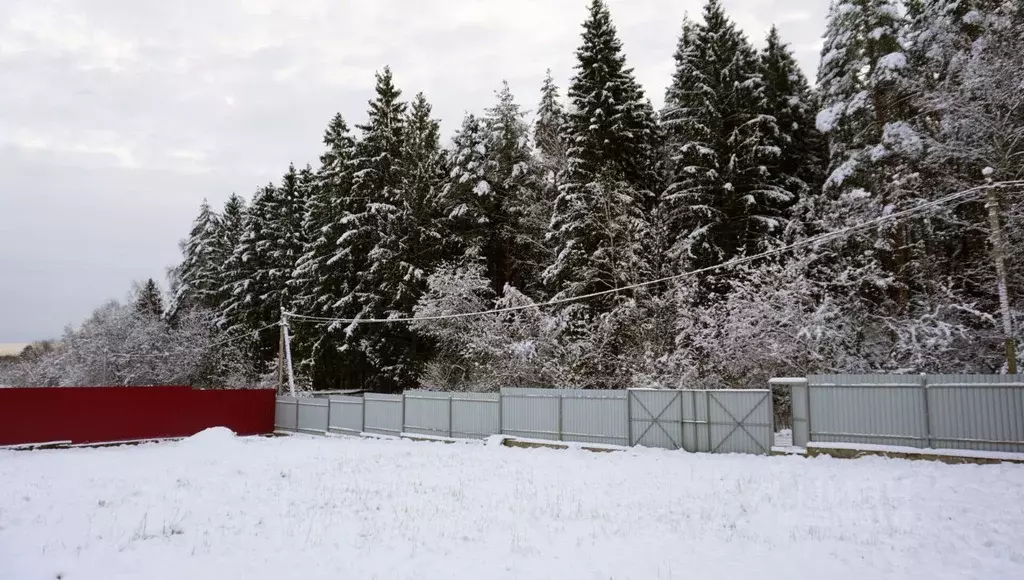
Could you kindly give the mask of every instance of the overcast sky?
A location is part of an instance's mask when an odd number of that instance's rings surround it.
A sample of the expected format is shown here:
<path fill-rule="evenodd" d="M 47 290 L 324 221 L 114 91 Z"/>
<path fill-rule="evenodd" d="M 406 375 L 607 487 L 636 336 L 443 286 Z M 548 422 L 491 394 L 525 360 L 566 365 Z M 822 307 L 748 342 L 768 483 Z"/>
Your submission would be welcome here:
<path fill-rule="evenodd" d="M 179 259 L 178 246 L 204 197 L 220 206 L 233 191 L 248 197 L 258 186 L 280 177 L 290 161 L 316 163 L 322 132 L 332 114 L 340 111 L 351 124 L 363 121 L 376 70 L 390 63 L 398 86 L 409 96 L 424 90 L 449 139 L 464 113 L 489 107 L 495 89 L 507 78 L 519 102 L 534 107 L 544 71 L 550 67 L 563 90 L 570 78 L 587 0 L 4 0 L 0 2 L 0 342 L 57 337 L 66 323 L 78 323 L 105 299 L 124 297 L 133 281 L 153 276 L 164 286 L 166 268 Z M 698 17 L 704 0 L 609 0 L 628 60 L 658 108 L 672 68 L 672 54 L 685 12 Z M 778 25 L 808 74 L 814 77 L 828 0 L 723 0 L 731 15 L 759 46 L 772 22 Z"/>

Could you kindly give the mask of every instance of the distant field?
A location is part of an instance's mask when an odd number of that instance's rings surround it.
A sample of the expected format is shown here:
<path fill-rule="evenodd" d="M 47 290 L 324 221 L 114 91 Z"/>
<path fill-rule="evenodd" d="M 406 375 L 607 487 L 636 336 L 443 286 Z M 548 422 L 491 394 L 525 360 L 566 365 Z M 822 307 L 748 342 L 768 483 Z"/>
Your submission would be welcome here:
<path fill-rule="evenodd" d="M 30 343 L 0 343 L 0 356 L 18 356 Z"/>

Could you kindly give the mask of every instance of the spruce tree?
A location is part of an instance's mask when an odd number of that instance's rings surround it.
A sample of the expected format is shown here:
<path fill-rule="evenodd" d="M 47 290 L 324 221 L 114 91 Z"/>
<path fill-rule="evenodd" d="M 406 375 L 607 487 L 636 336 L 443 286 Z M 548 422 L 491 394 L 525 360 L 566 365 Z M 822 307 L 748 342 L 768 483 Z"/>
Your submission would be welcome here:
<path fill-rule="evenodd" d="M 955 80 L 967 64 L 975 41 L 984 34 L 989 18 L 1004 0 L 919 0 L 908 6 L 907 22 L 900 41 L 907 47 L 908 57 L 915 72 L 914 79 L 923 89 L 934 89 L 947 80 Z"/>
<path fill-rule="evenodd" d="M 352 206 L 343 218 L 346 229 L 337 254 L 355 274 L 354 284 L 338 304 L 338 311 L 346 318 L 382 318 L 402 313 L 392 309 L 396 302 L 405 301 L 407 286 L 400 276 L 411 273 L 407 263 L 403 263 L 395 226 L 402 222 L 405 144 L 408 106 L 401 99 L 401 92 L 394 84 L 390 68 L 386 67 L 377 75 L 376 98 L 370 102 L 368 122 L 358 127 L 363 134 L 354 151 Z M 378 324 L 364 325 L 354 324 L 346 328 L 346 348 L 356 349 L 372 370 L 369 382 L 373 388 L 390 390 L 409 384 L 416 371 L 408 361 L 415 359 L 415 345 L 406 334 L 405 341 L 395 337 L 405 327 Z"/>
<path fill-rule="evenodd" d="M 544 272 L 544 281 L 560 298 L 614 289 L 641 280 L 650 273 L 650 235 L 645 213 L 656 205 L 657 174 L 656 165 L 658 134 L 653 112 L 622 53 L 622 47 L 604 0 L 593 0 L 584 27 L 575 75 L 569 87 L 570 110 L 563 137 L 568 142 L 566 175 L 554 205 L 551 236 L 557 250 L 555 260 Z M 593 311 L 607 310 L 613 299 L 587 302 Z"/>
<path fill-rule="evenodd" d="M 899 42 L 903 20 L 895 3 L 890 0 L 837 0 L 831 8 L 818 77 L 824 108 L 817 118 L 817 127 L 829 136 L 830 164 L 825 189 L 834 196 L 858 203 L 865 212 L 878 214 L 864 206 L 882 206 L 900 202 L 914 178 L 907 162 L 920 153 L 922 139 L 908 122 L 913 116 L 912 103 L 907 94 L 908 61 Z"/>
<path fill-rule="evenodd" d="M 700 67 L 699 55 L 696 49 L 695 39 L 697 32 L 697 25 L 685 14 L 681 33 L 674 55 L 675 66 L 670 84 L 666 90 L 665 103 L 659 118 L 665 141 L 666 154 L 669 158 L 667 169 L 670 175 L 681 170 L 675 167 L 676 163 L 671 159 L 675 153 L 671 149 L 698 137 L 697 133 L 704 127 L 695 123 L 698 119 L 693 108 L 699 103 L 696 89 L 706 85 Z"/>
<path fill-rule="evenodd" d="M 215 263 L 219 265 L 214 277 L 217 289 L 210 306 L 223 321 L 223 314 L 222 309 L 231 297 L 233 286 L 236 280 L 235 273 L 230 267 L 232 257 L 239 246 L 246 229 L 246 224 L 248 209 L 245 199 L 233 193 L 225 204 L 221 213 L 214 242 L 216 248 L 215 254 Z"/>
<path fill-rule="evenodd" d="M 401 185 L 401 166 L 406 104 L 400 100 L 402 94 L 394 85 L 390 68 L 386 67 L 377 75 L 376 96 L 370 103 L 367 124 L 357 126 L 362 135 L 355 147 L 352 160 L 353 180 L 351 198 L 342 220 L 345 230 L 338 244 L 335 261 L 345 264 L 355 275 L 353 283 L 337 305 L 339 311 L 345 318 L 368 317 L 370 303 L 379 291 L 365 275 L 370 265 L 370 253 L 378 241 L 382 225 L 395 210 L 388 202 L 396 196 L 396 192 Z"/>
<path fill-rule="evenodd" d="M 217 239 L 218 251 L 231 250 L 238 244 L 245 229 L 245 220 L 247 212 L 246 200 L 237 194 L 232 194 L 225 204 L 220 216 Z"/>
<path fill-rule="evenodd" d="M 817 127 L 828 137 L 830 160 L 824 191 L 833 206 L 821 215 L 827 229 L 858 223 L 917 204 L 921 194 L 919 164 L 923 151 L 923 139 L 913 123 L 916 108 L 910 94 L 908 78 L 914 76 L 900 42 L 903 18 L 892 0 L 837 0 L 831 8 L 819 72 L 819 85 L 824 107 L 817 117 Z M 914 259 L 914 253 L 922 251 L 923 237 L 914 233 L 912 224 L 902 222 L 881 227 L 873 240 L 863 242 L 863 251 L 850 247 L 851 255 L 874 261 L 890 275 L 864 285 L 865 293 L 887 312 L 903 312 L 909 305 L 911 285 L 927 262 Z"/>
<path fill-rule="evenodd" d="M 291 305 L 292 290 L 291 286 L 292 274 L 302 250 L 302 221 L 305 210 L 304 195 L 307 189 L 294 165 L 290 165 L 279 187 L 269 184 L 257 192 L 247 216 L 245 229 L 226 267 L 234 275 L 229 284 L 230 289 L 221 308 L 224 326 L 231 332 L 239 334 L 260 332 L 251 345 L 252 361 L 260 371 L 276 355 L 277 333 L 266 329 L 280 319 L 282 309 Z"/>
<path fill-rule="evenodd" d="M 499 92 L 497 105 L 488 109 L 483 120 L 468 114 L 454 140 L 454 145 L 449 154 L 450 175 L 444 190 L 444 201 L 450 227 L 462 242 L 463 259 L 469 261 L 480 260 L 493 289 L 498 295 L 507 283 L 518 287 L 536 289 L 539 284 L 539 266 L 545 258 L 543 239 L 546 225 L 536 218 L 536 211 L 544 212 L 544 187 L 537 164 L 529 147 L 529 128 L 524 119 L 525 115 L 505 83 Z"/>
<path fill-rule="evenodd" d="M 289 306 L 292 301 L 293 290 L 290 284 L 294 270 L 304 250 L 304 230 L 302 226 L 306 210 L 306 197 L 310 194 L 313 181 L 312 170 L 308 167 L 298 172 L 292 163 L 284 175 L 273 199 L 273 214 L 268 224 L 268 237 L 260 242 L 266 243 L 271 266 L 266 270 L 267 280 L 267 287 L 271 292 L 264 297 L 280 306 Z"/>
<path fill-rule="evenodd" d="M 192 307 L 215 308 L 219 306 L 221 279 L 226 257 L 221 251 L 219 236 L 221 226 L 219 217 L 210 207 L 209 203 L 204 199 L 188 237 L 180 243 L 183 259 L 177 270 L 177 278 L 178 284 L 170 305 L 168 314 L 171 319 L 175 318 L 177 313 Z"/>
<path fill-rule="evenodd" d="M 339 241 L 346 231 L 342 220 L 345 210 L 351 202 L 352 172 L 351 164 L 355 143 L 342 116 L 338 113 L 331 120 L 325 132 L 323 142 L 327 149 L 321 156 L 321 167 L 313 178 L 302 226 L 306 239 L 293 276 L 294 297 L 293 302 L 296 313 L 317 316 L 334 316 L 333 306 L 346 294 L 352 281 L 350 271 L 335 259 Z"/>
<path fill-rule="evenodd" d="M 164 314 L 164 309 L 163 298 L 159 287 L 153 279 L 149 278 L 138 290 L 135 299 L 135 310 L 140 316 L 155 320 L 161 319 Z"/>
<path fill-rule="evenodd" d="M 271 249 L 271 222 L 275 214 L 277 190 L 273 184 L 268 184 L 256 192 L 246 217 L 244 231 L 226 267 L 232 276 L 224 290 L 225 296 L 221 306 L 222 326 L 234 336 L 251 333 L 280 319 L 280 304 L 266 299 L 274 293 L 269 284 L 268 270 L 272 268 Z M 276 332 L 265 331 L 252 339 L 246 350 L 257 372 L 265 371 L 267 363 L 276 355 L 278 336 Z"/>
<path fill-rule="evenodd" d="M 566 111 L 560 100 L 558 88 L 554 81 L 550 69 L 548 69 L 541 90 L 541 98 L 537 111 L 534 127 L 534 141 L 538 154 L 539 161 L 545 172 L 545 176 L 549 183 L 557 187 L 560 182 L 566 167 L 567 145 L 564 139 L 563 131 L 566 120 Z"/>
<path fill-rule="evenodd" d="M 494 256 L 494 290 L 499 293 L 507 283 L 536 296 L 541 287 L 540 274 L 549 257 L 543 241 L 547 231 L 551 205 L 546 191 L 541 169 L 534 159 L 529 142 L 529 127 L 525 120 L 526 113 L 515 101 L 508 83 L 504 82 L 502 88 L 497 94 L 497 103 L 487 110 L 484 122 L 487 135 L 487 148 L 492 162 L 489 166 L 494 172 L 489 178 L 503 207 L 504 216 L 496 223 L 500 247 Z M 559 147 L 557 141 L 548 146 Z"/>
<path fill-rule="evenodd" d="M 668 185 L 664 198 L 668 234 L 672 244 L 670 255 L 675 263 L 703 267 L 742 255 L 754 254 L 776 245 L 788 221 L 788 210 L 797 198 L 797 184 L 778 170 L 782 143 L 775 118 L 771 115 L 758 55 L 745 36 L 726 15 L 718 0 L 711 0 L 705 5 L 702 24 L 685 22 L 676 55 L 676 70 L 666 96 L 666 109 L 663 117 L 668 143 Z"/>
<path fill-rule="evenodd" d="M 369 310 L 377 317 L 409 317 L 426 288 L 427 279 L 442 258 L 446 249 L 440 227 L 437 201 L 440 185 L 442 160 L 439 139 L 439 122 L 432 117 L 432 109 L 423 94 L 417 94 L 402 122 L 403 129 L 396 169 L 397 187 L 386 190 L 387 219 L 381 222 L 380 234 L 370 254 L 371 259 L 365 277 L 366 282 L 379 290 L 368 303 Z M 372 336 L 363 342 L 368 359 L 378 370 L 382 387 L 391 390 L 416 385 L 430 346 L 406 324 L 377 325 L 371 330 Z"/>
<path fill-rule="evenodd" d="M 773 179 L 785 189 L 799 196 L 804 196 L 819 191 L 824 180 L 827 152 L 824 138 L 815 126 L 818 100 L 787 45 L 783 43 L 777 28 L 773 25 L 767 38 L 766 47 L 761 55 L 761 70 L 765 91 L 766 112 L 775 119 L 778 130 L 778 146 L 781 152 L 770 169 Z"/>
<path fill-rule="evenodd" d="M 572 184 L 592 183 L 602 178 L 623 182 L 641 191 L 653 191 L 657 183 L 655 168 L 658 133 L 653 111 L 631 69 L 627 67 L 619 38 L 604 0 L 592 0 L 577 56 L 576 74 L 569 87 L 570 110 L 563 138 L 569 143 L 567 181 Z"/>
<path fill-rule="evenodd" d="M 346 210 L 352 207 L 352 164 L 355 142 L 343 117 L 336 113 L 326 128 L 323 140 L 326 149 L 320 158 L 321 165 L 308 186 L 310 190 L 302 227 L 305 237 L 302 255 L 298 262 L 292 278 L 293 294 L 292 307 L 298 314 L 328 317 L 339 316 L 336 306 L 354 284 L 354 273 L 346 262 L 337 256 L 339 242 L 347 230 L 343 220 Z M 341 388 L 351 378 L 358 359 L 352 360 L 352 351 L 345 351 L 345 336 L 343 330 L 332 324 L 306 323 L 299 319 L 293 322 L 295 328 L 294 353 L 302 372 L 310 377 L 315 388 Z"/>
<path fill-rule="evenodd" d="M 401 214 L 407 227 L 399 232 L 404 239 L 402 243 L 408 254 L 408 259 L 417 271 L 416 292 L 417 297 L 425 286 L 424 272 L 428 275 L 436 265 L 450 256 L 452 250 L 449 241 L 445 239 L 440 222 L 440 199 L 445 173 L 444 153 L 440 144 L 440 122 L 432 116 L 432 108 L 423 93 L 418 93 L 412 101 L 407 118 L 402 160 Z"/>
<path fill-rule="evenodd" d="M 484 123 L 474 114 L 466 114 L 461 126 L 453 138 L 453 144 L 447 153 L 447 165 L 450 171 L 443 189 L 443 201 L 448 229 L 458 241 L 457 251 L 464 261 L 484 260 L 489 248 L 493 245 L 491 240 L 497 235 L 497 229 L 492 222 L 497 214 L 500 201 L 495 194 L 495 188 L 491 181 L 495 171 L 495 162 L 489 149 L 490 145 Z"/>

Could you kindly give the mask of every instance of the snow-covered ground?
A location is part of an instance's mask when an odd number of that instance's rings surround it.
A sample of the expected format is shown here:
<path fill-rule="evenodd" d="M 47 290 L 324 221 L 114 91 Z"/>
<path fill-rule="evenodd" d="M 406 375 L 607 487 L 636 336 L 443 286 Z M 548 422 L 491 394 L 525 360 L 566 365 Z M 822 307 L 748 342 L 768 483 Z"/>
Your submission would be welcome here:
<path fill-rule="evenodd" d="M 975 466 L 870 458 L 851 460 L 692 454 L 646 450 L 604 454 L 577 451 L 508 449 L 501 446 L 305 437 L 239 439 L 213 431 L 182 442 L 111 448 L 22 452 L 0 451 L 0 578 L 21 580 L 214 579 L 543 579 L 734 579 L 1024 578 L 1024 465 Z"/>

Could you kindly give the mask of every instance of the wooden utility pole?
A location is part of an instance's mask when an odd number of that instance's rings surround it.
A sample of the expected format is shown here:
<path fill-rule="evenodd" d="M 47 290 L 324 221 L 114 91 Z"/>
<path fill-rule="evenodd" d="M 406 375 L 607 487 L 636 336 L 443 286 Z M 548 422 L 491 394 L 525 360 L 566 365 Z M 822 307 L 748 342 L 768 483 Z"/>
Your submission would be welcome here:
<path fill-rule="evenodd" d="M 987 192 L 987 202 L 992 250 L 997 274 L 997 283 L 1006 353 L 1009 374 L 1017 374 L 1016 342 L 1014 338 L 1012 318 L 1010 312 L 1006 275 L 1005 254 L 999 217 L 999 202 L 995 188 L 989 188 Z"/>

